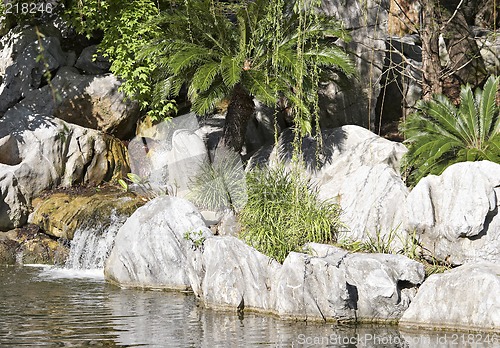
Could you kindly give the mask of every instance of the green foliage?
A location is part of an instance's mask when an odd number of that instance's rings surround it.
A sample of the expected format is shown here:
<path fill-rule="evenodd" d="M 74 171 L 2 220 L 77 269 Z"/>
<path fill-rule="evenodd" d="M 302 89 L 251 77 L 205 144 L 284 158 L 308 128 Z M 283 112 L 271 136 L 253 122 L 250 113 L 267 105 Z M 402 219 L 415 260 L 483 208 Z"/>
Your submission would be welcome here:
<path fill-rule="evenodd" d="M 223 148 L 218 148 L 215 153 L 213 162 L 207 162 L 202 165 L 198 174 L 191 180 L 188 198 L 196 205 L 200 208 L 216 211 L 222 211 L 229 208 L 234 211 L 238 211 L 243 207 L 246 202 L 247 196 L 245 173 L 239 155 L 233 151 Z"/>
<path fill-rule="evenodd" d="M 206 238 L 203 235 L 203 231 L 201 230 L 197 230 L 199 231 L 186 231 L 184 235 L 184 239 L 191 242 L 193 250 L 203 249 L 203 244 Z"/>
<path fill-rule="evenodd" d="M 406 122 L 402 123 L 401 128 L 406 137 L 405 143 L 409 149 L 403 160 L 403 171 L 410 173 L 407 181 L 414 186 L 420 179 L 430 174 L 439 175 L 450 165 L 458 162 L 488 160 L 500 164 L 500 121 L 499 108 L 496 102 L 496 96 L 499 86 L 500 78 L 491 76 L 487 81 L 483 89 L 477 88 L 474 94 L 469 85 L 462 87 L 460 97 L 460 104 L 457 108 L 452 102 L 442 95 L 434 95 L 432 100 L 426 101 L 420 101 L 417 105 L 417 112 L 409 116 Z"/>
<path fill-rule="evenodd" d="M 332 19 L 315 15 L 313 20 L 300 20 L 303 9 L 292 10 L 292 5 L 301 2 L 296 0 L 289 4 L 267 0 L 256 0 L 238 8 L 235 22 L 231 21 L 215 0 L 187 1 L 154 17 L 147 26 L 154 27 L 162 36 L 148 36 L 140 57 L 145 61 L 154 57 L 154 62 L 157 66 L 153 95 L 158 98 L 167 99 L 176 97 L 185 83 L 188 88 L 188 97 L 192 103 L 192 109 L 200 115 L 210 113 L 218 103 L 231 95 L 236 85 L 241 85 L 245 91 L 269 106 L 274 106 L 280 96 L 287 98 L 296 112 L 303 114 L 301 126 L 303 133 L 310 133 L 311 114 L 310 107 L 313 100 L 313 70 L 317 68 L 335 67 L 349 75 L 354 74 L 354 66 L 345 52 L 326 38 L 335 37 L 348 42 L 349 38 L 339 22 Z M 279 33 L 269 29 L 276 27 L 276 13 L 280 13 Z M 305 90 L 298 97 L 297 90 Z M 278 43 L 275 39 L 277 34 L 280 38 Z"/>
<path fill-rule="evenodd" d="M 137 58 L 146 43 L 155 38 L 161 38 L 163 34 L 154 26 L 148 27 L 143 24 L 159 15 L 160 10 L 157 6 L 164 3 L 151 0 L 132 0 L 128 1 L 112 0 L 107 1 L 97 0 L 76 0 L 70 2 L 65 14 L 67 21 L 75 27 L 78 32 L 85 33 L 90 39 L 96 32 L 100 32 L 104 35 L 99 47 L 103 55 L 109 59 L 112 64 L 110 70 L 116 75 L 122 78 L 124 82 L 120 88 L 127 96 L 139 101 L 142 109 L 151 109 L 150 115 L 155 119 L 164 119 L 176 111 L 176 105 L 171 99 L 156 99 L 152 97 L 153 87 L 153 78 L 157 73 L 157 69 L 155 57 L 143 57 L 140 62 Z"/>
<path fill-rule="evenodd" d="M 299 169 L 286 170 L 283 165 L 275 169 L 256 168 L 247 174 L 248 201 L 239 216 L 243 228 L 241 236 L 246 242 L 258 250 L 282 263 L 290 251 L 301 251 L 304 244 L 308 242 L 329 243 L 335 242 L 337 230 L 344 227 L 340 220 L 340 207 L 336 204 L 318 200 L 318 191 L 310 182 L 302 176 Z"/>
<path fill-rule="evenodd" d="M 335 243 L 335 245 L 351 252 L 379 253 L 390 254 L 399 254 L 407 257 L 424 265 L 426 278 L 435 273 L 441 273 L 451 268 L 448 263 L 439 261 L 427 250 L 422 247 L 417 237 L 416 230 L 411 234 L 405 234 L 404 237 L 398 232 L 399 226 L 383 236 L 380 230 L 377 231 L 374 237 L 368 237 L 368 240 L 364 241 L 344 239 Z M 397 239 L 399 240 L 400 248 L 396 249 L 393 243 Z"/>

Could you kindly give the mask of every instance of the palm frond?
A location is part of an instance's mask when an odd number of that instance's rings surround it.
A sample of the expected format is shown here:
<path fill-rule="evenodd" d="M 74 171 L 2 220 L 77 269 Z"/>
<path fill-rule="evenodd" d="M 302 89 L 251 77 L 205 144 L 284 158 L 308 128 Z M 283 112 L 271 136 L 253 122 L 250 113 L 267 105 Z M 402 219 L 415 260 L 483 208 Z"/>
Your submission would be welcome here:
<path fill-rule="evenodd" d="M 405 143 L 409 149 L 403 160 L 403 170 L 411 170 L 408 183 L 415 184 L 422 178 L 429 174 L 441 174 L 443 170 L 452 164 L 465 161 L 489 160 L 500 164 L 500 133 L 496 127 L 500 123 L 498 119 L 500 118 L 496 101 L 499 79 L 490 76 L 482 92 L 479 88 L 473 96 L 470 86 L 462 87 L 460 97 L 460 107 L 456 107 L 444 95 L 435 95 L 431 101 L 420 101 L 417 105 L 417 112 L 409 116 L 406 121 L 401 124 L 401 129 L 406 137 Z"/>
<path fill-rule="evenodd" d="M 479 88 L 476 92 L 476 101 L 479 106 L 480 134 L 479 135 L 481 142 L 486 142 L 487 137 L 491 135 L 492 127 L 494 132 L 495 130 L 500 131 L 491 125 L 500 124 L 498 107 L 496 103 L 496 97 L 498 90 L 500 81 L 500 77 L 495 78 L 494 76 L 490 76 L 485 85 L 482 91 Z"/>
<path fill-rule="evenodd" d="M 310 61 L 317 62 L 321 66 L 332 66 L 336 68 L 341 70 L 348 78 L 354 75 L 356 70 L 355 66 L 353 62 L 345 51 L 340 48 L 336 46 L 324 46 L 319 49 L 312 49 L 304 52 L 304 58 Z"/>
<path fill-rule="evenodd" d="M 230 94 L 230 90 L 225 85 L 221 79 L 216 79 L 210 86 L 210 88 L 204 92 L 194 95 L 192 99 L 192 109 L 196 114 L 201 115 L 205 115 L 211 112 L 215 109 L 216 105 Z"/>
<path fill-rule="evenodd" d="M 244 72 L 244 77 L 245 85 L 247 85 L 250 93 L 258 99 L 265 104 L 269 106 L 273 106 L 277 101 L 276 91 L 270 86 L 272 85 L 266 82 L 266 78 L 263 72 L 255 70 L 249 70 Z"/>
<path fill-rule="evenodd" d="M 241 76 L 243 63 L 243 59 L 239 56 L 234 57 L 226 56 L 221 59 L 220 65 L 220 69 L 223 80 L 226 85 L 230 88 L 236 85 L 241 80 Z"/>
<path fill-rule="evenodd" d="M 478 123 L 479 122 L 477 106 L 472 92 L 470 86 L 467 86 L 461 89 L 460 97 L 461 103 L 459 107 L 458 119 L 462 132 L 467 135 L 467 140 L 469 144 L 474 144 L 477 139 L 478 139 L 480 126 Z"/>
<path fill-rule="evenodd" d="M 208 59 L 210 59 L 213 53 L 211 49 L 194 45 L 190 45 L 181 50 L 178 51 L 172 55 L 168 61 L 168 64 L 173 74 L 178 74 L 192 66 L 197 63 L 201 61 L 205 61 Z"/>
<path fill-rule="evenodd" d="M 220 64 L 216 61 L 209 61 L 198 68 L 195 73 L 191 82 L 190 88 L 194 89 L 197 93 L 200 92 L 205 92 L 211 85 L 214 81 L 215 76 L 219 71 Z"/>

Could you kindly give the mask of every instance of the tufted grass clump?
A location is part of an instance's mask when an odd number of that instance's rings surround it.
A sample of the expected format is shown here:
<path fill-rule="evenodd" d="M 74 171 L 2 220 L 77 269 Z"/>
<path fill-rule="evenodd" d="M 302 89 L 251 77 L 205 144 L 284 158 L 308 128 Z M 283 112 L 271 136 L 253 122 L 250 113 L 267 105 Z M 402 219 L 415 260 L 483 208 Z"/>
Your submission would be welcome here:
<path fill-rule="evenodd" d="M 230 209 L 234 211 L 239 211 L 246 202 L 246 189 L 245 172 L 239 154 L 224 147 L 218 147 L 215 153 L 213 161 L 206 161 L 200 168 L 200 172 L 191 179 L 190 186 L 190 192 L 188 197 L 194 204 L 200 208 L 221 212 L 226 209 Z"/>
<path fill-rule="evenodd" d="M 327 243 L 335 243 L 338 230 L 344 226 L 340 220 L 341 209 L 339 205 L 328 201 L 319 201 L 318 196 L 318 190 L 309 180 L 303 177 L 298 169 L 287 170 L 283 165 L 277 168 L 255 168 L 247 174 L 248 201 L 239 216 L 242 227 L 241 238 L 256 249 L 281 263 L 291 251 L 301 251 L 303 245 L 308 242 Z"/>

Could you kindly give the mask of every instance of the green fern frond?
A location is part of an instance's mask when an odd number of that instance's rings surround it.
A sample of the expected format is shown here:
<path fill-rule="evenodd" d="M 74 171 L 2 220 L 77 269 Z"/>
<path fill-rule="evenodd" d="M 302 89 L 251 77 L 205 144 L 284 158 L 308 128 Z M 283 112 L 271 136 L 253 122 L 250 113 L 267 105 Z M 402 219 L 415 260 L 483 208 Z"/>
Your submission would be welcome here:
<path fill-rule="evenodd" d="M 216 61 L 210 61 L 199 67 L 196 71 L 191 82 L 190 88 L 192 88 L 198 92 L 205 92 L 211 85 L 214 81 L 215 76 L 219 72 L 220 64 Z"/>
<path fill-rule="evenodd" d="M 205 115 L 213 111 L 219 102 L 221 102 L 228 94 L 229 96 L 230 91 L 221 80 L 217 80 L 211 84 L 210 88 L 204 92 L 197 94 L 192 100 L 192 109 L 196 114 L 201 115 Z"/>
<path fill-rule="evenodd" d="M 226 56 L 222 58 L 220 64 L 220 69 L 223 80 L 226 85 L 230 88 L 236 85 L 241 80 L 241 76 L 243 64 L 243 60 L 239 56 L 233 57 Z"/>
<path fill-rule="evenodd" d="M 199 62 L 206 61 L 213 57 L 213 51 L 208 48 L 196 46 L 188 46 L 183 49 L 178 51 L 172 55 L 168 61 L 168 64 L 173 74 L 179 74 L 183 71 L 191 67 L 195 64 Z"/>
<path fill-rule="evenodd" d="M 352 77 L 355 73 L 356 69 L 354 64 L 347 53 L 339 47 L 333 46 L 327 46 L 320 49 L 312 49 L 305 52 L 304 53 L 305 58 L 312 61 L 317 63 L 322 66 L 333 66 L 336 68 L 341 70 L 347 77 Z"/>

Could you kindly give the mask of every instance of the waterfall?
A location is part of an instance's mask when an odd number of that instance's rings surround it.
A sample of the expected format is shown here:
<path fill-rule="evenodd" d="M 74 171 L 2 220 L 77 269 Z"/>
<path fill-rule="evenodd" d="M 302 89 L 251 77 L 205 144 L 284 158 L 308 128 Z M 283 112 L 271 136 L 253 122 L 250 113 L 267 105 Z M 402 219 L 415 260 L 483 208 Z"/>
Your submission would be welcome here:
<path fill-rule="evenodd" d="M 65 269 L 80 270 L 103 269 L 104 265 L 113 245 L 116 234 L 127 218 L 126 216 L 120 216 L 113 212 L 108 221 L 91 221 L 78 228 L 75 232 L 71 244 L 68 258 L 66 262 Z"/>

